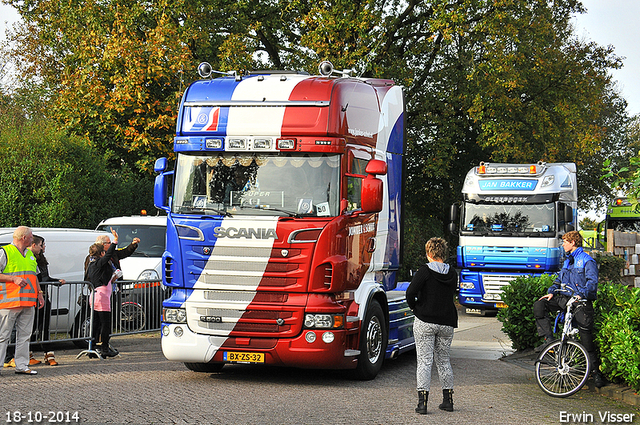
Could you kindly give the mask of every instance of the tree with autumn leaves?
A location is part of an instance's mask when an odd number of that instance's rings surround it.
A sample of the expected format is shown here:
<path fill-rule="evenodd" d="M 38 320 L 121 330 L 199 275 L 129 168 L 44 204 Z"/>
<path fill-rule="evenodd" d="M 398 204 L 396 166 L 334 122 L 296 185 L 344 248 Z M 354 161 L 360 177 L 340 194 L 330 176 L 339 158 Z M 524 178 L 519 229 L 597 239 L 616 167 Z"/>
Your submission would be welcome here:
<path fill-rule="evenodd" d="M 332 0 L 313 2 L 298 0 L 189 0 L 142 2 L 127 0 L 2 0 L 17 8 L 24 20 L 12 35 L 14 59 L 27 85 L 35 81 L 47 88 L 50 116 L 65 132 L 87 138 L 115 166 L 125 163 L 147 174 L 157 156 L 170 156 L 179 96 L 196 76 L 195 69 L 200 62 L 209 61 L 216 70 L 289 69 L 316 72 L 319 61 L 330 60 L 338 69 L 349 68 L 364 76 L 390 78 L 405 87 L 408 110 L 407 183 L 409 222 L 418 229 L 444 229 L 449 204 L 457 201 L 466 171 L 481 161 L 506 162 L 577 162 L 581 208 L 603 205 L 611 189 L 598 173 L 605 158 L 623 166 L 628 150 L 626 103 L 617 93 L 609 71 L 623 65 L 612 49 L 578 39 L 571 25 L 571 17 L 584 11 L 578 0 L 402 0 Z M 425 218 L 441 224 L 426 224 Z"/>

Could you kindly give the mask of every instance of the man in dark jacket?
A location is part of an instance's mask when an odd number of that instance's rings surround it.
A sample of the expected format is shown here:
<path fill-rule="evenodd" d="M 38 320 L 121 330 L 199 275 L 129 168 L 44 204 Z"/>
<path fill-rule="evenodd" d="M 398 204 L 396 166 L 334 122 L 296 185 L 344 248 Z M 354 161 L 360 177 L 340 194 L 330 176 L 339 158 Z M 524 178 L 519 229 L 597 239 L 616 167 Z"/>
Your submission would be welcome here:
<path fill-rule="evenodd" d="M 582 249 L 583 239 L 579 231 L 571 231 L 563 234 L 563 247 L 567 255 L 562 269 L 556 278 L 553 285 L 548 289 L 548 293 L 535 302 L 533 308 L 538 334 L 544 337 L 543 343 L 536 348 L 535 352 L 540 352 L 548 344 L 553 341 L 553 327 L 549 313 L 564 310 L 570 297 L 574 295 L 587 301 L 583 304 L 579 305 L 574 314 L 580 335 L 580 341 L 589 354 L 596 386 L 601 387 L 605 384 L 599 369 L 599 364 L 593 337 L 594 311 L 592 302 L 597 298 L 598 272 L 597 263 Z"/>

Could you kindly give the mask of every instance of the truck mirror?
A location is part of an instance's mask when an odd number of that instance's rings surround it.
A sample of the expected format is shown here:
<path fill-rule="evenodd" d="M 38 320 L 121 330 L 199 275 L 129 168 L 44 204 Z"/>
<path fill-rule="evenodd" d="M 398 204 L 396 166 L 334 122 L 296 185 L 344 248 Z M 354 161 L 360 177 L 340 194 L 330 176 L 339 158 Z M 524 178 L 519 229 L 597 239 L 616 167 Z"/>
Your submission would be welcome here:
<path fill-rule="evenodd" d="M 154 165 L 154 170 L 156 173 L 160 173 L 164 172 L 167 168 L 168 164 L 168 162 L 167 158 L 162 157 L 157 159 Z"/>
<path fill-rule="evenodd" d="M 362 179 L 361 194 L 361 204 L 362 212 L 367 213 L 374 213 L 382 211 L 383 199 L 383 185 L 382 181 L 371 174 L 368 174 L 366 178 Z"/>
<path fill-rule="evenodd" d="M 571 206 L 569 205 L 565 205 L 564 208 L 564 219 L 565 223 L 569 223 L 573 222 L 573 210 Z"/>
<path fill-rule="evenodd" d="M 170 209 L 168 204 L 167 195 L 169 177 L 173 175 L 173 171 L 169 172 L 165 172 L 169 163 L 166 158 L 160 158 L 155 161 L 154 170 L 159 173 L 155 178 L 154 191 L 154 205 L 158 208 L 168 213 Z"/>
<path fill-rule="evenodd" d="M 455 235 L 457 232 L 457 224 L 454 222 L 450 222 L 448 226 L 448 229 L 451 234 Z"/>
<path fill-rule="evenodd" d="M 379 175 L 387 175 L 387 163 L 381 160 L 373 159 L 367 163 L 365 170 L 366 174 Z"/>
<path fill-rule="evenodd" d="M 458 208 L 456 204 L 452 204 L 450 208 L 450 221 L 454 223 L 457 222 L 458 218 Z"/>

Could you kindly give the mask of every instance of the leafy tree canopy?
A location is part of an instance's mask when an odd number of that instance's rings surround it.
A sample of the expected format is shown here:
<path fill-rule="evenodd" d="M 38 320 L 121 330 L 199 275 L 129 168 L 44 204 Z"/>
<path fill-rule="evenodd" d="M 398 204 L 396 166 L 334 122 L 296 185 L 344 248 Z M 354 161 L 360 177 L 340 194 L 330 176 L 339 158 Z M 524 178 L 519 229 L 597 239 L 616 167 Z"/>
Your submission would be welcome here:
<path fill-rule="evenodd" d="M 102 220 L 111 216 L 139 213 L 139 208 L 152 208 L 152 178 L 141 179 L 124 168 L 113 170 L 87 139 L 76 136 L 69 136 L 54 127 L 50 121 L 38 118 L 26 119 L 18 113 L 24 105 L 15 105 L 10 98 L 4 97 L 0 100 L 0 197 L 0 227 L 10 227 L 21 225 L 36 227 L 67 227 L 94 228 Z"/>
<path fill-rule="evenodd" d="M 126 163 L 148 172 L 155 157 L 170 155 L 178 98 L 195 75 L 196 64 L 206 60 L 219 70 L 269 68 L 299 69 L 314 72 L 320 60 L 331 60 L 337 68 L 352 68 L 366 76 L 390 78 L 405 86 L 408 105 L 408 206 L 418 214 L 445 218 L 448 204 L 457 201 L 466 171 L 481 161 L 508 162 L 577 162 L 582 209 L 603 203 L 611 189 L 598 177 L 603 159 L 608 158 L 616 165 L 624 160 L 628 146 L 626 104 L 615 89 L 609 71 L 622 66 L 612 49 L 577 39 L 571 26 L 571 16 L 585 11 L 578 0 L 440 0 L 436 1 L 332 0 L 312 3 L 300 0 L 210 0 L 138 2 L 127 0 L 2 0 L 18 9 L 25 21 L 12 37 L 21 75 L 37 76 L 51 93 L 50 114 L 69 132 L 88 138 L 116 164 Z"/>

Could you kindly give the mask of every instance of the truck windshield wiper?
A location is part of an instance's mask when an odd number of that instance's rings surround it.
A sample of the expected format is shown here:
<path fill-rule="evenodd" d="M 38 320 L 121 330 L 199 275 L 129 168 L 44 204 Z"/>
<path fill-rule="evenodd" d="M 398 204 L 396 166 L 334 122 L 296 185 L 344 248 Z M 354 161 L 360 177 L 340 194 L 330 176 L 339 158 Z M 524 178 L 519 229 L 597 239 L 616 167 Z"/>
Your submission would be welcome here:
<path fill-rule="evenodd" d="M 286 210 L 272 207 L 260 206 L 246 206 L 240 205 L 241 210 L 242 209 L 253 209 L 269 211 L 273 211 L 280 212 L 284 214 L 286 214 L 290 217 L 299 218 L 301 218 L 301 215 L 299 213 Z"/>
<path fill-rule="evenodd" d="M 209 207 L 205 208 L 184 207 L 179 210 L 179 213 L 184 214 L 206 214 L 207 211 L 211 211 L 220 215 L 224 217 L 232 217 L 231 213 L 225 210 L 218 209 Z"/>

